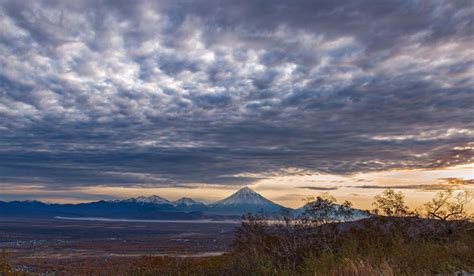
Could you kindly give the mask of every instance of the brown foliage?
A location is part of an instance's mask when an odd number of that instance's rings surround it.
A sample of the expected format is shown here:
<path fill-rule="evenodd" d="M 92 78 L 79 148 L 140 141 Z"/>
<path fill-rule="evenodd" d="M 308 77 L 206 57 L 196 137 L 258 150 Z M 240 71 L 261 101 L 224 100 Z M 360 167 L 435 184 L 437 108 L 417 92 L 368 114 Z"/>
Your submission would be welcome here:
<path fill-rule="evenodd" d="M 452 273 L 458 271 L 474 271 L 474 228 L 472 223 L 465 221 L 449 221 L 433 220 L 410 217 L 374 217 L 354 222 L 334 223 L 318 226 L 303 224 L 268 221 L 255 217 L 247 217 L 237 231 L 231 252 L 222 256 L 202 258 L 145 257 L 138 263 L 134 271 L 138 275 L 286 275 L 430 275 L 440 273 Z"/>
<path fill-rule="evenodd" d="M 297 219 L 284 218 L 280 220 L 251 216 L 244 217 L 241 226 L 237 229 L 230 253 L 224 256 L 193 260 L 156 258 L 143 259 L 135 271 L 139 274 L 223 275 L 361 275 L 427 275 L 465 271 L 474 272 L 474 224 L 457 214 L 464 214 L 465 198 L 442 193 L 425 207 L 429 218 L 421 218 L 418 213 L 409 210 L 405 204 L 403 194 L 388 190 L 374 199 L 377 213 L 386 216 L 375 216 L 357 221 L 337 220 L 334 215 L 341 218 L 350 208 L 350 203 L 337 205 L 334 198 L 327 196 L 318 197 L 307 204 L 304 216 Z"/>
<path fill-rule="evenodd" d="M 404 200 L 404 196 L 402 192 L 396 192 L 391 189 L 385 189 L 383 194 L 375 196 L 373 204 L 376 208 L 372 211 L 378 215 L 393 216 L 404 216 L 411 215 L 408 206 L 405 205 Z"/>

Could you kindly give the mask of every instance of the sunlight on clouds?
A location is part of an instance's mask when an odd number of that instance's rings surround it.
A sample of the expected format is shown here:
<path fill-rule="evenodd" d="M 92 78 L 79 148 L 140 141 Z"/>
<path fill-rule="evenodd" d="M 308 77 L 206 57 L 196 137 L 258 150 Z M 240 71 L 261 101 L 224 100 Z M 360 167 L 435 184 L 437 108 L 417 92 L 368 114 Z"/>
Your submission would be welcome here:
<path fill-rule="evenodd" d="M 441 130 L 436 130 L 424 132 L 423 131 L 419 133 L 415 134 L 405 135 L 381 136 L 376 136 L 372 137 L 373 140 L 380 141 L 397 141 L 410 140 L 425 141 L 439 139 L 447 139 L 454 136 L 461 135 L 470 135 L 470 136 L 474 135 L 474 131 L 467 129 L 461 129 L 449 128 L 451 129 L 440 131 Z"/>
<path fill-rule="evenodd" d="M 395 190 L 399 190 L 404 193 L 410 207 L 415 208 L 430 200 L 439 191 L 437 186 L 435 190 L 429 190 L 430 185 L 446 183 L 446 188 L 451 186 L 460 189 L 474 192 L 474 185 L 459 179 L 470 180 L 474 179 L 474 163 L 437 170 L 399 170 L 365 173 L 359 173 L 346 176 L 325 174 L 311 175 L 307 174 L 279 176 L 269 176 L 248 186 L 270 199 L 285 206 L 294 207 L 301 207 L 304 203 L 304 199 L 310 196 L 316 196 L 326 192 L 335 196 L 339 201 L 348 200 L 353 202 L 355 207 L 369 210 L 374 196 L 381 193 L 384 188 L 396 186 Z M 20 199 L 35 199 L 47 202 L 72 203 L 96 201 L 103 199 L 126 198 L 141 196 L 159 195 L 173 201 L 182 197 L 190 197 L 196 200 L 208 203 L 216 201 L 228 196 L 237 190 L 240 186 L 227 185 L 193 184 L 175 187 L 148 187 L 144 185 L 135 187 L 111 186 L 104 185 L 98 186 L 80 187 L 68 190 L 59 189 L 52 191 L 41 185 L 12 185 L 3 184 L 0 200 L 7 200 L 12 197 L 26 195 Z M 427 185 L 427 189 L 411 188 L 419 185 Z M 146 180 L 153 180 L 150 175 L 140 175 Z M 467 207 L 474 210 L 474 203 Z M 295 174 L 296 169 L 287 169 Z"/>
<path fill-rule="evenodd" d="M 439 178 L 473 179 L 469 172 L 453 165 L 474 163 L 472 91 L 474 86 L 470 24 L 473 16 L 466 1 L 446 1 L 440 10 L 438 2 L 427 1 L 421 5 L 400 5 L 397 1 L 375 6 L 368 2 L 318 3 L 311 0 L 301 6 L 283 2 L 265 7 L 254 1 L 190 1 L 89 2 L 85 1 L 6 1 L 0 3 L 0 42 L 0 184 L 13 183 L 23 195 L 11 189 L 1 192 L 6 199 L 41 198 L 57 201 L 63 193 L 64 200 L 88 201 L 103 198 L 124 197 L 155 193 L 169 197 L 191 196 L 208 201 L 222 198 L 241 186 L 249 185 L 280 203 L 296 206 L 301 205 L 300 198 L 327 190 L 364 207 L 379 190 L 367 187 L 407 185 L 414 189 L 404 189 L 414 203 L 445 184 Z M 38 182 L 44 187 L 29 187 Z"/>
<path fill-rule="evenodd" d="M 127 198 L 139 196 L 145 196 L 158 195 L 170 200 L 176 200 L 182 197 L 189 197 L 202 202 L 210 203 L 224 198 L 236 191 L 236 187 L 223 187 L 212 185 L 196 185 L 195 187 L 191 186 L 182 188 L 170 187 L 150 188 L 152 187 L 105 187 L 101 186 L 95 187 L 85 187 L 79 190 L 83 192 L 91 194 L 106 194 L 118 198 Z"/>
<path fill-rule="evenodd" d="M 351 200 L 357 208 L 371 208 L 371 203 L 375 195 L 380 194 L 383 190 L 384 186 L 395 186 L 430 185 L 440 183 L 442 178 L 453 178 L 474 179 L 474 164 L 468 164 L 444 169 L 430 170 L 399 170 L 365 173 L 359 173 L 347 176 L 343 176 L 323 174 L 308 176 L 294 176 L 274 177 L 262 180 L 251 186 L 266 196 L 282 204 L 293 207 L 298 207 L 302 205 L 302 199 L 308 196 L 312 196 L 327 192 L 332 194 L 341 200 Z M 416 207 L 432 198 L 438 190 L 404 189 L 400 189 L 406 196 L 408 204 L 412 207 Z M 297 187 L 313 187 L 336 187 L 339 189 L 329 190 L 314 190 Z M 474 191 L 474 186 L 463 185 L 459 188 Z M 369 186 L 377 186 L 377 188 L 357 188 L 366 184 Z M 289 199 L 285 195 L 298 193 L 301 197 L 293 196 Z"/>

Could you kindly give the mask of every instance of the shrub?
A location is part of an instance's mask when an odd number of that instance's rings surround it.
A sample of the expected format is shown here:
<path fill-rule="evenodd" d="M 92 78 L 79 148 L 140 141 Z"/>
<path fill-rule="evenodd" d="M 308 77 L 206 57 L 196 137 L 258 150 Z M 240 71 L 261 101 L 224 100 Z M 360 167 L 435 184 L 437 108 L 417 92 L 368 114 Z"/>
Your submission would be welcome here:
<path fill-rule="evenodd" d="M 333 197 L 325 195 L 308 202 L 304 216 L 294 219 L 286 217 L 279 220 L 249 215 L 244 217 L 240 226 L 237 230 L 229 253 L 222 256 L 206 258 L 189 259 L 154 257 L 143 258 L 136 266 L 135 273 L 141 275 L 317 275 L 419 275 L 450 274 L 461 271 L 474 272 L 474 224 L 468 220 L 464 207 L 469 197 L 463 193 L 455 195 L 451 191 L 439 193 L 437 197 L 425 205 L 427 217 L 423 218 L 404 205 L 404 195 L 387 189 L 383 194 L 376 197 L 374 204 L 379 215 L 356 221 L 349 221 L 343 217 L 351 211 L 350 202 L 339 206 Z"/>

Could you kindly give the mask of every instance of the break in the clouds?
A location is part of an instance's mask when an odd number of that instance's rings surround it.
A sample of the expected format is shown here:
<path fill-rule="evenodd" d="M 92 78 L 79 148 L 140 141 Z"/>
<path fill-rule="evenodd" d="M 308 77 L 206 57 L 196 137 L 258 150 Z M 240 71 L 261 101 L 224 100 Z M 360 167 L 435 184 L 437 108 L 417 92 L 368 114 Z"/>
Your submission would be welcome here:
<path fill-rule="evenodd" d="M 404 168 L 437 168 L 473 162 L 474 152 L 474 42 L 473 27 L 474 9 L 471 1 L 74 1 L 34 1 L 2 0 L 0 6 L 0 183 L 11 185 L 39 183 L 49 189 L 56 187 L 63 189 L 91 185 L 146 186 L 202 184 L 247 184 L 270 175 L 327 173 L 343 174 Z"/>

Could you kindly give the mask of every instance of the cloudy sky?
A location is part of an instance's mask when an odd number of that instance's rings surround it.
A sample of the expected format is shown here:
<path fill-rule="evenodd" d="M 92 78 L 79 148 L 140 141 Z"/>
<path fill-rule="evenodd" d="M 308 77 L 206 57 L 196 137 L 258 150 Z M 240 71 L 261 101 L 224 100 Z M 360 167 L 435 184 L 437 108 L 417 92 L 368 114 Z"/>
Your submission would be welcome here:
<path fill-rule="evenodd" d="M 29 199 L 64 202 L 86 201 L 156 193 L 173 198 L 184 195 L 210 201 L 225 195 L 242 186 L 249 186 L 274 200 L 291 206 L 300 204 L 302 196 L 328 191 L 363 205 L 385 186 L 402 189 L 414 200 L 446 186 L 470 189 L 474 186 L 474 8 L 472 1 L 103 1 L 0 1 L 0 200 Z"/>

